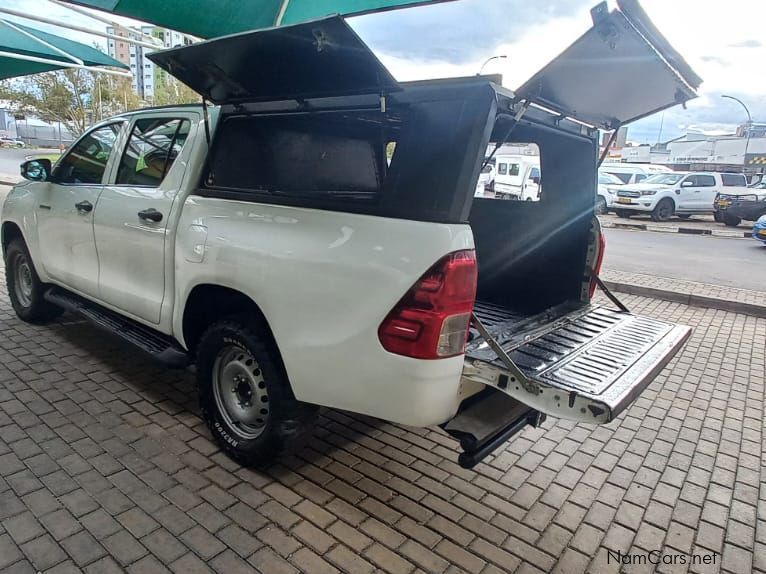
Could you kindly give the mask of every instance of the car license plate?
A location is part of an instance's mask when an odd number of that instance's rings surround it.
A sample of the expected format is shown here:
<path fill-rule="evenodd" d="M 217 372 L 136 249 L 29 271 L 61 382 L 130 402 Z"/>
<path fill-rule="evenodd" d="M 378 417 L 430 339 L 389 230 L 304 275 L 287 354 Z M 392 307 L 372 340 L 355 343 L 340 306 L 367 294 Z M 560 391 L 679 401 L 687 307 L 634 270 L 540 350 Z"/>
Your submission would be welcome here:
<path fill-rule="evenodd" d="M 766 237 L 766 230 L 758 230 L 757 233 L 758 236 L 761 237 Z"/>
<path fill-rule="evenodd" d="M 623 204 L 631 204 L 632 202 L 632 200 L 628 198 L 623 198 L 621 197 L 617 199 L 617 202 Z"/>

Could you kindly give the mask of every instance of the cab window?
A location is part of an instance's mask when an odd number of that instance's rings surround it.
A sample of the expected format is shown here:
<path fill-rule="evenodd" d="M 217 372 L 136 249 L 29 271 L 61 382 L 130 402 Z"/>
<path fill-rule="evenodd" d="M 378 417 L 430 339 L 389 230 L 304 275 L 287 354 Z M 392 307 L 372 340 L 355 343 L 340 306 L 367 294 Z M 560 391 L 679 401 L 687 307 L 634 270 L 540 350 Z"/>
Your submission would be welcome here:
<path fill-rule="evenodd" d="M 122 125 L 121 123 L 114 123 L 99 128 L 87 134 L 74 146 L 70 152 L 61 159 L 57 165 L 53 179 L 56 183 L 67 184 L 101 184 L 107 164 Z"/>
<path fill-rule="evenodd" d="M 499 163 L 498 166 L 498 172 L 497 170 L 498 175 L 506 175 L 508 171 L 508 167 L 506 163 Z"/>
<path fill-rule="evenodd" d="M 148 118 L 137 120 L 134 125 L 127 145 L 119 166 L 115 184 L 120 185 L 155 187 L 159 186 L 175 161 L 188 137 L 190 125 L 188 120 L 173 118 Z"/>
<path fill-rule="evenodd" d="M 512 176 L 518 176 L 519 174 L 520 168 L 519 164 L 515 163 L 511 163 L 513 164 L 509 164 L 509 175 Z"/>

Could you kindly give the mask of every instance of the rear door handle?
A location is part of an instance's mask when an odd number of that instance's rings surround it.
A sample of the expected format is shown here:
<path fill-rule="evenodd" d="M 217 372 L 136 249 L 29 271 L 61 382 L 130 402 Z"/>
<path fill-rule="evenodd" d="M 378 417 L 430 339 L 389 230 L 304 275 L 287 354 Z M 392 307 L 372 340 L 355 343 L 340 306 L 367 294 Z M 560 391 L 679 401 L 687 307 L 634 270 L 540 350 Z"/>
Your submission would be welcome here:
<path fill-rule="evenodd" d="M 147 221 L 151 221 L 156 223 L 161 221 L 163 218 L 163 214 L 152 207 L 138 212 L 138 217 L 143 220 Z"/>
<path fill-rule="evenodd" d="M 82 214 L 91 212 L 93 209 L 93 205 L 89 201 L 85 200 L 75 204 L 76 210 Z"/>

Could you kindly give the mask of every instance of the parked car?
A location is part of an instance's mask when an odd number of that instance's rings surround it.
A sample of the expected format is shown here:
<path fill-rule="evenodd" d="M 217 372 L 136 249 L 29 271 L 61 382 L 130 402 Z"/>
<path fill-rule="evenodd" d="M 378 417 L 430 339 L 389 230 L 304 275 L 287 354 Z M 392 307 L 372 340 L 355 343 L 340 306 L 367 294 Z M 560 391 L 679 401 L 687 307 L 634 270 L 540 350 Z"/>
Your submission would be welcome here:
<path fill-rule="evenodd" d="M 478 178 L 475 192 L 475 196 L 480 197 L 487 195 L 488 196 L 494 197 L 495 173 L 495 164 L 494 159 L 483 166 Z"/>
<path fill-rule="evenodd" d="M 25 147 L 25 143 L 21 140 L 9 137 L 0 137 L 0 147 L 23 148 Z"/>
<path fill-rule="evenodd" d="M 611 163 L 605 161 L 600 168 L 600 173 L 608 173 L 618 178 L 623 184 L 631 184 L 640 183 L 650 176 L 660 173 L 670 172 L 672 171 L 669 167 L 652 164 Z"/>
<path fill-rule="evenodd" d="M 512 155 L 497 155 L 496 164 L 494 189 L 496 197 L 504 199 L 512 199 L 526 201 L 538 201 L 540 196 L 540 158 L 536 156 Z"/>
<path fill-rule="evenodd" d="M 594 304 L 592 300 L 605 247 L 593 202 L 599 132 L 691 99 L 700 81 L 633 2 L 626 11 L 599 12 L 598 24 L 514 93 L 482 77 L 398 83 L 340 16 L 290 26 L 243 33 L 147 56 L 218 107 L 184 106 L 140 110 L 108 119 L 85 132 L 52 168 L 47 158 L 23 163 L 25 182 L 14 187 L 3 205 L 1 234 L 9 296 L 16 315 L 28 322 L 51 321 L 65 309 L 80 314 L 174 367 L 195 363 L 201 412 L 221 449 L 243 464 L 262 463 L 295 446 L 310 432 L 318 404 L 415 426 L 439 425 L 461 444 L 460 465 L 472 467 L 516 433 L 550 415 L 596 424 L 608 423 L 633 402 L 683 345 L 690 328 Z M 546 188 L 539 202 L 472 197 L 488 143 L 532 142 L 539 146 Z M 625 79 L 639 75 L 644 79 L 624 98 Z M 550 229 L 565 229 L 567 241 L 551 236 Z M 602 29 L 614 31 L 605 44 Z"/>
<path fill-rule="evenodd" d="M 752 237 L 766 244 L 766 215 L 761 215 L 758 219 L 753 226 L 752 231 Z"/>
<path fill-rule="evenodd" d="M 624 184 L 619 178 L 607 172 L 599 171 L 598 176 L 598 181 L 596 197 L 596 212 L 599 214 L 605 214 L 613 207 L 617 192 Z"/>
<path fill-rule="evenodd" d="M 650 214 L 653 221 L 666 221 L 675 214 L 683 219 L 695 214 L 714 213 L 714 202 L 716 195 L 724 189 L 745 189 L 745 177 L 741 174 L 726 174 L 710 172 L 697 172 L 691 173 L 669 172 L 651 176 L 639 184 L 623 186 L 617 193 L 615 212 L 621 217 L 627 217 L 638 214 Z"/>
<path fill-rule="evenodd" d="M 766 182 L 760 182 L 745 189 L 729 190 L 717 194 L 714 201 L 715 215 L 715 220 L 723 223 L 728 226 L 737 227 L 742 220 L 751 221 L 756 221 L 766 214 Z"/>

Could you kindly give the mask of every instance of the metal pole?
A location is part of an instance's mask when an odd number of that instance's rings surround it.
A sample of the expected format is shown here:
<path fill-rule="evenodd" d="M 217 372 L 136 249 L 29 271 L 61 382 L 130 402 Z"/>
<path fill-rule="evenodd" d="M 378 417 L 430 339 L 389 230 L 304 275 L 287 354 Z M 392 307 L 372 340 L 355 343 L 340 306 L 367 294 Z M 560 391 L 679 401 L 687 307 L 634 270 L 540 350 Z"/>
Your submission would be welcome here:
<path fill-rule="evenodd" d="M 733 100 L 739 103 L 744 109 L 747 115 L 748 120 L 747 125 L 747 132 L 746 137 L 744 154 L 743 161 L 743 173 L 747 173 L 747 156 L 749 145 L 751 129 L 752 129 L 752 120 L 750 112 L 748 108 L 741 99 L 728 95 L 722 95 L 721 97 Z"/>
<path fill-rule="evenodd" d="M 491 57 L 484 61 L 484 62 L 480 68 L 479 73 L 478 71 L 477 76 L 481 75 L 484 68 L 489 62 L 495 59 L 506 59 L 508 55 L 497 55 Z"/>
<path fill-rule="evenodd" d="M 51 59 L 25 55 L 13 52 L 0 51 L 0 57 L 4 57 L 46 64 L 56 67 L 64 68 L 83 69 L 93 72 L 97 72 L 126 77 L 132 77 L 132 73 L 128 71 L 119 71 L 106 68 L 100 68 L 92 66 L 82 65 L 61 61 Z"/>
<path fill-rule="evenodd" d="M 48 18 L 32 15 L 28 13 L 18 11 L 6 8 L 0 8 L 0 13 L 8 14 L 22 18 L 41 22 L 86 33 L 142 46 L 154 49 L 158 48 L 158 44 L 151 44 L 121 36 L 71 24 L 64 23 Z"/>

